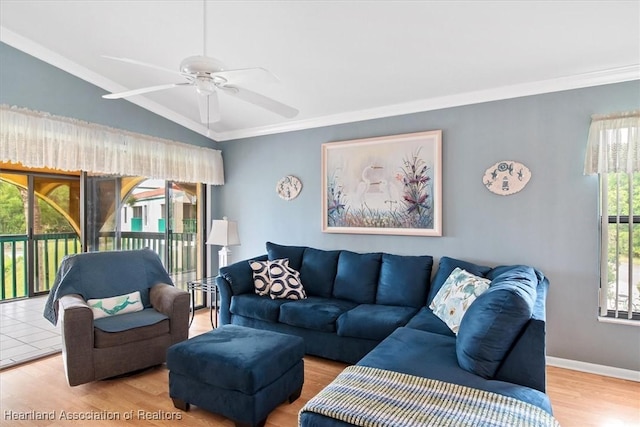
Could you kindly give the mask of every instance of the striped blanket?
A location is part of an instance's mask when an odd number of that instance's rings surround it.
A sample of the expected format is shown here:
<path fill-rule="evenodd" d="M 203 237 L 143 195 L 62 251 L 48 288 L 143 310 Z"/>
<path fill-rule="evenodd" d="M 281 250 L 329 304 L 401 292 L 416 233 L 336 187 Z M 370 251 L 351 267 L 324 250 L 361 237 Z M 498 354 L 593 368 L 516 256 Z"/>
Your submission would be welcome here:
<path fill-rule="evenodd" d="M 349 366 L 339 376 L 301 409 L 299 417 L 305 412 L 312 412 L 362 427 L 403 426 L 460 426 L 479 427 L 483 426 L 561 427 L 549 413 L 531 404 L 509 397 L 494 393 L 445 382 L 396 372 L 361 366 Z"/>

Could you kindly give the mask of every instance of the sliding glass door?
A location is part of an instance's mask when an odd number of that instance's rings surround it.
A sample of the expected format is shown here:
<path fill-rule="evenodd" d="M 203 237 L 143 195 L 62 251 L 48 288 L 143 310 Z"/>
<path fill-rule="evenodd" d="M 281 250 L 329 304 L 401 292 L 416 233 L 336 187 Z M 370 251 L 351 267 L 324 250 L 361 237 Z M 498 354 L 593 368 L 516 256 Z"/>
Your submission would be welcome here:
<path fill-rule="evenodd" d="M 202 277 L 205 270 L 203 254 L 203 238 L 201 229 L 203 215 L 201 203 L 204 185 L 199 184 L 174 182 L 136 177 L 96 177 L 88 176 L 87 181 L 87 231 L 89 251 L 126 250 L 149 248 L 158 254 L 177 286 L 186 287 L 186 281 Z"/>
<path fill-rule="evenodd" d="M 0 300 L 32 296 L 46 293 L 52 286 L 59 263 L 65 255 L 81 252 L 80 201 L 80 177 L 42 173 L 22 173 L 2 170 L 0 174 L 0 240 L 3 255 L 0 261 L 0 269 L 2 273 L 0 287 Z"/>
<path fill-rule="evenodd" d="M 0 242 L 2 250 L 0 261 L 0 301 L 46 293 L 52 286 L 58 266 L 65 255 L 73 253 L 148 248 L 157 253 L 177 286 L 186 289 L 187 281 L 203 277 L 206 270 L 204 254 L 203 222 L 204 214 L 204 185 L 192 183 L 181 183 L 135 177 L 101 176 L 87 174 L 67 175 L 3 169 L 0 172 Z M 202 295 L 197 295 L 197 305 L 203 302 Z"/>

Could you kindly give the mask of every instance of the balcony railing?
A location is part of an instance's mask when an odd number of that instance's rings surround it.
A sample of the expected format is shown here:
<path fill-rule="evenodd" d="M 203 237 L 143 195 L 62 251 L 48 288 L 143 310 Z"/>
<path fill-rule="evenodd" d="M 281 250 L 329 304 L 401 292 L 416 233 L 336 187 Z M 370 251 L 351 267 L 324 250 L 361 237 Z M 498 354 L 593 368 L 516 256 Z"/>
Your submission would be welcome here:
<path fill-rule="evenodd" d="M 2 246 L 2 257 L 0 257 L 0 269 L 2 272 L 2 281 L 0 289 L 0 300 L 25 296 L 27 295 L 26 277 L 27 277 L 27 235 L 0 235 L 0 242 Z"/>
<path fill-rule="evenodd" d="M 0 235 L 0 241 L 3 255 L 0 259 L 1 282 L 0 291 L 0 301 L 29 296 L 28 279 L 28 241 L 26 235 Z M 54 281 L 57 269 L 64 256 L 81 252 L 79 237 L 74 233 L 58 233 L 34 236 L 36 250 L 34 254 L 35 286 L 34 293 L 40 293 L 49 291 Z M 171 235 L 169 247 L 169 263 L 168 270 L 173 273 L 182 273 L 195 272 L 197 264 L 197 254 L 196 233 L 175 233 Z M 164 233 L 130 232 L 123 232 L 120 237 L 121 249 L 126 250 L 149 248 L 158 254 L 163 260 L 165 249 L 167 244 Z M 116 237 L 114 232 L 100 234 L 99 247 L 100 251 L 116 250 Z"/>

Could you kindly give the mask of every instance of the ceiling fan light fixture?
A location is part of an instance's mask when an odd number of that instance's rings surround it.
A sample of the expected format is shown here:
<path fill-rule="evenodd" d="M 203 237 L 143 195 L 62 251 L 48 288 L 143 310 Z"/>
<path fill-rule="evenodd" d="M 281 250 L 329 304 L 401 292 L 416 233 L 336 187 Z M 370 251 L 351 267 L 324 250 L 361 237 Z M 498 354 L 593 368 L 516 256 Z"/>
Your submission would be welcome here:
<path fill-rule="evenodd" d="M 208 76 L 198 76 L 195 81 L 195 85 L 197 93 L 201 95 L 210 95 L 214 93 L 216 86 L 214 81 L 215 80 Z"/>

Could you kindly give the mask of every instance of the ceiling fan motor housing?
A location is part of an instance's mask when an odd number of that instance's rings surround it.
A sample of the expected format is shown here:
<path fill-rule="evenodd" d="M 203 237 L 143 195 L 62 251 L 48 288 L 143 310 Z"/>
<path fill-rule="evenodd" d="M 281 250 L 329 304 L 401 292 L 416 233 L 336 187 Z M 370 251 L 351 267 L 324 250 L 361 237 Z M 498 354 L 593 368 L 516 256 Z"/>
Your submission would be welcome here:
<path fill-rule="evenodd" d="M 180 65 L 180 72 L 197 76 L 210 75 L 213 73 L 224 71 L 225 68 L 222 62 L 214 58 L 203 56 L 190 56 L 182 61 Z"/>
<path fill-rule="evenodd" d="M 180 71 L 185 74 L 195 77 L 195 84 L 197 92 L 202 95 L 210 95 L 214 93 L 216 87 L 224 85 L 227 81 L 224 77 L 215 75 L 218 72 L 224 71 L 224 65 L 219 61 L 214 58 L 203 56 L 192 56 L 183 60 L 180 65 Z"/>

